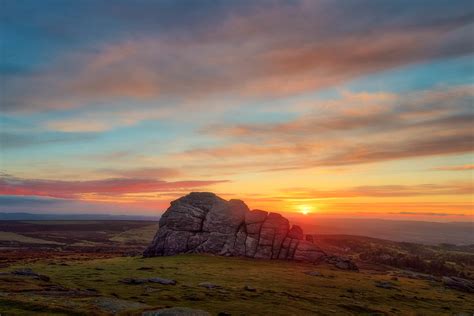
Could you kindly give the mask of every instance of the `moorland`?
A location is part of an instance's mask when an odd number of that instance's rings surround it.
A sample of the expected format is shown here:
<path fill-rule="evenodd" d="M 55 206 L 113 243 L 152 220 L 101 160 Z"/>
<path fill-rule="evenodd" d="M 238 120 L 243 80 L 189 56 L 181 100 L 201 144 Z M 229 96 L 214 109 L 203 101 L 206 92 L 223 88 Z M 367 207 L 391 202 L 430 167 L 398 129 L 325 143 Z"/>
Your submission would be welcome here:
<path fill-rule="evenodd" d="M 201 254 L 187 254 L 169 257 L 142 258 L 141 253 L 150 242 L 158 227 L 158 222 L 142 221 L 0 221 L 0 314 L 5 315 L 112 315 L 139 315 L 145 311 L 178 306 L 204 310 L 214 315 L 233 315 L 266 314 L 270 311 L 277 315 L 339 314 L 356 315 L 449 315 L 472 312 L 474 308 L 474 294 L 452 287 L 442 280 L 445 276 L 459 276 L 471 281 L 474 276 L 474 246 L 445 244 L 433 245 L 392 241 L 363 236 L 324 234 L 314 234 L 315 242 L 326 252 L 351 258 L 359 266 L 359 272 L 345 271 L 325 263 L 317 265 L 302 263 L 214 256 Z M 148 281 L 151 279 L 176 281 L 168 284 Z"/>

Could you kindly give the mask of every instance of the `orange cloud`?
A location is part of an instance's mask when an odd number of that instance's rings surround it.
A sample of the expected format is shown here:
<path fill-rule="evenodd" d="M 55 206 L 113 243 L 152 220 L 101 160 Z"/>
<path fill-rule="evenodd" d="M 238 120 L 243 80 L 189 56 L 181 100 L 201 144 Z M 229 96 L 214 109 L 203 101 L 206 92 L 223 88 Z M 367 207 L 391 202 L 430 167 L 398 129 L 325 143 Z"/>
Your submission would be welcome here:
<path fill-rule="evenodd" d="M 433 169 L 433 170 L 448 171 L 460 171 L 473 170 L 474 168 L 474 164 L 466 164 L 466 165 L 448 166 L 440 166 Z"/>
<path fill-rule="evenodd" d="M 439 196 L 446 195 L 467 195 L 472 194 L 474 187 L 474 183 L 450 183 L 446 184 L 430 184 L 408 185 L 389 185 L 367 186 L 360 186 L 343 189 L 331 190 L 317 190 L 299 189 L 297 188 L 284 190 L 288 194 L 277 198 L 284 199 L 311 200 L 339 198 L 366 197 L 399 197 L 422 196 L 426 196 L 435 195 Z"/>
<path fill-rule="evenodd" d="M 471 105 L 474 100 L 474 92 L 469 86 L 459 86 L 430 91 L 425 91 L 402 95 L 379 93 L 373 95 L 366 93 L 353 94 L 345 92 L 341 98 L 314 104 L 297 118 L 281 123 L 239 124 L 212 124 L 200 130 L 206 135 L 211 135 L 222 141 L 222 145 L 191 149 L 169 156 L 197 163 L 191 165 L 199 169 L 199 160 L 206 156 L 208 169 L 232 171 L 232 168 L 240 170 L 251 168 L 247 162 L 252 161 L 255 171 L 268 171 L 362 164 L 410 158 L 467 153 L 472 151 L 472 122 L 474 118 L 470 110 Z"/>
<path fill-rule="evenodd" d="M 98 172 L 128 178 L 136 178 L 145 179 L 156 178 L 160 179 L 165 178 L 176 177 L 182 175 L 182 172 L 179 170 L 171 168 L 167 168 L 141 167 L 143 168 L 123 169 L 104 169 L 98 170 Z"/>

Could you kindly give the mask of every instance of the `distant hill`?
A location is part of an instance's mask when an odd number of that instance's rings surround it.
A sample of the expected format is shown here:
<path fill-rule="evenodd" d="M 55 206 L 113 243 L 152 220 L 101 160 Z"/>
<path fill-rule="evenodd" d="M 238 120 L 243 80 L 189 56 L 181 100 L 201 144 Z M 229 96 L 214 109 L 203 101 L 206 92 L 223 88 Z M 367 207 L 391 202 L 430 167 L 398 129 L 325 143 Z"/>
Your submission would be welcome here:
<path fill-rule="evenodd" d="M 402 242 L 410 242 L 434 245 L 445 243 L 459 245 L 467 245 L 474 244 L 474 222 L 447 222 L 449 223 L 397 220 L 370 219 L 340 218 L 332 218 L 300 216 L 288 216 L 292 223 L 301 225 L 305 231 L 310 234 L 325 235 L 332 235 L 336 234 L 364 236 Z M 153 221 L 158 221 L 160 216 L 126 215 L 94 214 L 44 214 L 22 213 L 0 213 L 0 220 L 15 220 L 19 221 L 30 220 L 86 220 Z"/>
<path fill-rule="evenodd" d="M 372 219 L 336 218 L 313 218 L 309 222 L 307 218 L 299 217 L 291 218 L 292 222 L 300 224 L 306 232 L 317 234 L 327 234 L 331 235 L 336 234 L 354 235 L 365 236 L 395 241 L 420 243 L 424 244 L 435 245 L 444 243 L 460 245 L 467 245 L 474 244 L 474 222 L 449 222 L 445 223 L 435 222 L 410 221 Z"/>
<path fill-rule="evenodd" d="M 0 220 L 61 220 L 125 220 L 156 221 L 159 219 L 159 216 L 153 216 L 131 215 L 121 215 L 99 214 L 44 214 L 22 213 L 0 213 Z"/>

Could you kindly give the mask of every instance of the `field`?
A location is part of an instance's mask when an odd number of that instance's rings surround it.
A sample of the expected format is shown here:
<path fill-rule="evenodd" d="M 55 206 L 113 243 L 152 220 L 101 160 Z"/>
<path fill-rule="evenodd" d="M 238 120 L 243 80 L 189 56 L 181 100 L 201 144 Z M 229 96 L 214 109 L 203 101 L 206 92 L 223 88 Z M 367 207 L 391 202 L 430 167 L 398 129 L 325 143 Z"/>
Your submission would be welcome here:
<path fill-rule="evenodd" d="M 318 242 L 328 251 L 347 254 L 356 260 L 360 268 L 359 272 L 344 271 L 327 264 L 317 265 L 280 261 L 256 260 L 193 254 L 170 257 L 142 258 L 139 254 L 153 236 L 157 227 L 156 223 L 133 221 L 73 221 L 69 222 L 0 222 L 2 234 L 15 234 L 12 241 L 0 239 L 0 315 L 139 315 L 144 311 L 170 307 L 188 307 L 205 310 L 214 315 L 309 315 L 452 315 L 474 312 L 474 295 L 447 288 L 435 278 L 414 278 L 405 270 L 385 264 L 357 259 L 357 255 L 377 246 L 406 253 L 413 245 L 352 236 L 318 236 Z M 445 250 L 418 245 L 430 253 L 460 253 L 471 258 L 470 249 Z M 148 278 L 163 278 L 177 281 L 175 286 L 149 282 Z"/>
<path fill-rule="evenodd" d="M 135 221 L 0 221 L 0 265 L 22 260 L 30 262 L 40 261 L 44 258 L 55 257 L 73 258 L 86 260 L 94 258 L 105 258 L 126 255 L 139 255 L 154 236 L 158 227 L 157 222 Z"/>

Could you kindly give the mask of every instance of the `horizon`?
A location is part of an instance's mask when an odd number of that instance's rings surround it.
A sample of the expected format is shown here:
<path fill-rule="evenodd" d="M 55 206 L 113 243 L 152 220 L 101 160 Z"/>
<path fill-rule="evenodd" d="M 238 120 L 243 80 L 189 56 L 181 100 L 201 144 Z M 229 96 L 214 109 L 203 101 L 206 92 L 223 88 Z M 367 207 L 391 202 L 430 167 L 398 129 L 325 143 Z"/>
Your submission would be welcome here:
<path fill-rule="evenodd" d="M 160 216 L 173 200 L 192 191 L 211 191 L 226 199 L 242 199 L 249 207 L 301 218 L 310 223 L 322 218 L 348 218 L 442 222 L 473 222 L 474 158 L 473 154 L 474 54 L 474 7 L 470 1 L 459 1 L 455 5 L 448 1 L 409 2 L 346 1 L 340 4 L 329 1 L 278 1 L 262 2 L 240 1 L 115 1 L 113 7 L 102 1 L 57 2 L 51 1 L 6 1 L 2 4 L 2 33 L 0 142 L 0 213 L 58 214 Z"/>
<path fill-rule="evenodd" d="M 431 223 L 448 224 L 455 224 L 459 223 L 474 224 L 474 222 L 468 219 L 464 221 L 458 220 L 451 220 L 451 216 L 447 215 L 441 216 L 428 220 L 414 217 L 415 214 L 405 214 L 406 217 L 399 216 L 402 214 L 394 213 L 389 213 L 384 216 L 377 214 L 361 217 L 359 213 L 351 214 L 350 213 L 344 214 L 304 214 L 300 212 L 294 212 L 290 213 L 276 210 L 271 212 L 283 214 L 290 219 L 298 219 L 303 220 L 307 224 L 318 224 L 318 220 L 375 220 L 386 221 L 409 222 Z M 109 213 L 104 212 L 86 213 L 79 211 L 68 210 L 68 212 L 50 212 L 41 210 L 37 212 L 20 211 L 16 212 L 0 211 L 0 221 L 2 216 L 11 215 L 23 215 L 46 216 L 55 216 L 59 218 L 63 217 L 66 218 L 70 216 L 77 217 L 77 216 L 94 217 L 117 217 L 144 218 L 144 220 L 149 220 L 153 218 L 159 219 L 167 209 L 162 210 L 157 210 L 156 214 L 128 212 L 119 213 L 115 212 Z M 421 216 L 426 216 L 422 214 Z"/>

